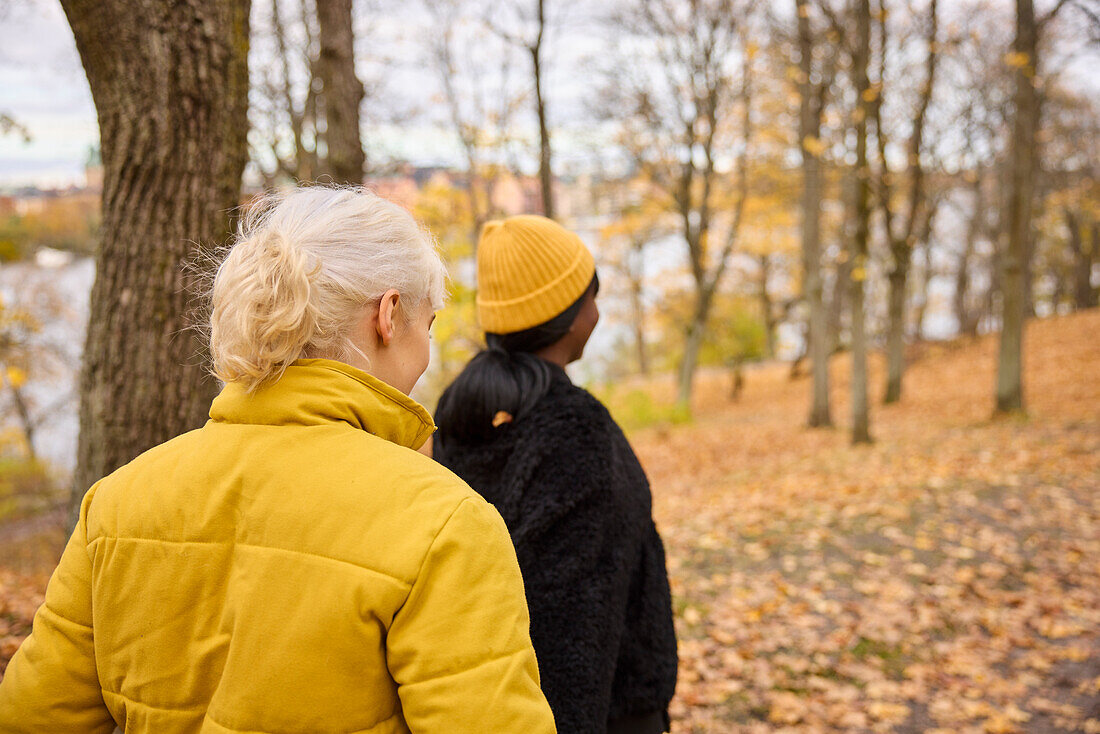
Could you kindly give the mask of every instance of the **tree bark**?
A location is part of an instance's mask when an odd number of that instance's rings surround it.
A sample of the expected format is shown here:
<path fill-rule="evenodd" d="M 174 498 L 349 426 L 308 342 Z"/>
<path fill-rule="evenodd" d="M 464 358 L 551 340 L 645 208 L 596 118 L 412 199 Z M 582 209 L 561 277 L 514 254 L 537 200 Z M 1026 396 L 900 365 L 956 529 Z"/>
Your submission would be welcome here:
<path fill-rule="evenodd" d="M 81 382 L 80 428 L 73 496 L 74 507 L 90 484 L 147 449 L 202 424 L 218 385 L 205 369 L 206 341 L 188 329 L 197 278 L 181 266 L 195 255 L 194 242 L 209 246 L 223 242 L 232 228 L 227 213 L 238 205 L 242 172 L 246 160 L 249 0 L 193 0 L 187 3 L 167 3 L 150 0 L 62 0 L 98 111 L 104 169 L 103 214 Z"/>
<path fill-rule="evenodd" d="M 324 171 L 337 184 L 361 184 L 363 180 L 365 157 L 360 134 L 360 120 L 359 107 L 364 95 L 364 89 L 355 72 L 352 15 L 352 0 L 316 0 L 319 37 L 318 75 L 322 83 L 322 98 L 326 127 L 324 137 L 327 149 Z"/>
<path fill-rule="evenodd" d="M 1038 116 L 1038 103 L 1034 80 L 1038 69 L 1037 46 L 1037 31 L 1032 0 L 1017 0 L 1016 34 L 1013 49 L 1021 64 L 1016 70 L 1015 108 L 1011 149 L 1011 180 L 1008 206 L 1005 211 L 1007 218 L 1008 245 L 1002 260 L 1002 328 L 999 350 L 996 396 L 996 413 L 1020 412 L 1024 411 L 1023 370 L 1023 352 L 1024 324 L 1028 298 L 1025 269 L 1031 232 L 1031 209 L 1034 183 L 1036 131 Z"/>
<path fill-rule="evenodd" d="M 869 87 L 867 68 L 870 54 L 870 0 L 857 0 L 857 39 L 853 62 L 854 85 L 858 107 L 856 117 L 856 214 L 852 269 L 850 276 L 850 293 L 852 341 L 852 366 L 851 383 L 852 405 L 852 443 L 870 443 L 869 414 L 867 387 L 867 355 L 864 306 L 865 282 L 867 274 L 870 207 L 870 179 L 867 156 L 867 124 L 871 111 L 866 92 Z"/>

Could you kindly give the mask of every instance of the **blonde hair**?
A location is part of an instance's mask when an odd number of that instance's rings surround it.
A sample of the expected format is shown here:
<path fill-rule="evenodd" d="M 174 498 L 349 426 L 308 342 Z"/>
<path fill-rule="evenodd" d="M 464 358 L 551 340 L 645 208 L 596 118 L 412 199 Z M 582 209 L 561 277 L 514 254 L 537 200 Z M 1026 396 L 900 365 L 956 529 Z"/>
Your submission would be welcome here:
<path fill-rule="evenodd" d="M 365 306 L 378 301 L 389 288 L 401 293 L 400 312 L 409 321 L 426 298 L 436 310 L 443 305 L 447 273 L 431 235 L 404 209 L 360 187 L 312 186 L 262 196 L 250 205 L 242 217 L 235 240 L 216 272 L 211 288 L 210 347 L 213 374 L 224 382 L 243 382 L 249 391 L 280 377 L 290 362 L 303 357 L 324 357 L 345 360 L 353 353 L 360 353 L 348 335 Z"/>

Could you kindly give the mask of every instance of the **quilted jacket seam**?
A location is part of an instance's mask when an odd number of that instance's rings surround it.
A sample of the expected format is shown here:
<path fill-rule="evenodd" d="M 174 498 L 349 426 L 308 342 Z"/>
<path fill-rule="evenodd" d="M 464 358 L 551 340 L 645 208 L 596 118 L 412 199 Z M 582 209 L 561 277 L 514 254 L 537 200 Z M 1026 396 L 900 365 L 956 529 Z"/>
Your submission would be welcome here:
<path fill-rule="evenodd" d="M 90 550 L 96 543 L 107 540 L 170 544 L 177 545 L 230 545 L 264 551 L 269 551 L 309 557 L 349 566 L 390 580 L 400 585 L 411 589 L 413 584 L 389 573 L 365 566 L 355 562 L 311 552 L 275 546 L 229 541 L 176 540 L 161 538 L 149 538 L 137 536 L 125 536 L 101 535 L 88 542 L 86 547 Z"/>

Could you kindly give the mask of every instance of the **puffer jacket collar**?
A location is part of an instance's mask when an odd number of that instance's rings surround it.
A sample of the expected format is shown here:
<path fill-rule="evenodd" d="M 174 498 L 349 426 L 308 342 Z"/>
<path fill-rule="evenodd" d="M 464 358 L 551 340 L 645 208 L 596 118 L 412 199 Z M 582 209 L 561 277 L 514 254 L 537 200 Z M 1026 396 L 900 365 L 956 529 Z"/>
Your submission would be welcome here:
<path fill-rule="evenodd" d="M 420 447 L 435 430 L 434 422 L 425 408 L 398 390 L 363 371 L 338 361 L 323 359 L 301 359 L 291 364 L 277 382 L 265 385 L 250 395 L 240 383 L 228 383 L 212 403 L 209 415 L 214 422 L 271 425 L 300 425 L 304 426 L 345 423 L 397 444 L 415 449 Z"/>

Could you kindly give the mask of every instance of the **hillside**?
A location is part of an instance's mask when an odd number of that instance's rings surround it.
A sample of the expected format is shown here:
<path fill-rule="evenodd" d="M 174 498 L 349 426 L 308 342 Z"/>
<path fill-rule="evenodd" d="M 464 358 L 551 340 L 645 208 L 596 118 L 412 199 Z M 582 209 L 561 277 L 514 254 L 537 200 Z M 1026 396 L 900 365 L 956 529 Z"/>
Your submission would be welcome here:
<path fill-rule="evenodd" d="M 674 732 L 815 732 L 856 731 L 962 733 L 1100 731 L 1100 310 L 1029 325 L 1026 367 L 1027 418 L 992 420 L 995 338 L 916 347 L 900 405 L 873 408 L 871 446 L 851 447 L 844 429 L 805 430 L 809 379 L 790 381 L 785 364 L 749 370 L 739 402 L 729 400 L 727 375 L 702 376 L 691 425 L 656 425 L 630 432 L 632 441 L 652 481 L 656 519 L 665 539 L 680 641 L 681 677 L 673 706 Z M 64 538 L 56 523 L 43 519 L 0 529 L 0 670 L 22 640 Z M 846 359 L 832 363 L 834 419 L 847 420 Z M 670 378 L 641 387 L 657 405 L 671 397 Z M 881 362 L 872 360 L 873 386 L 881 385 Z"/>
<path fill-rule="evenodd" d="M 748 373 L 741 401 L 730 402 L 726 376 L 701 380 L 693 425 L 635 431 L 631 438 L 652 480 L 657 521 L 666 540 L 681 639 L 681 677 L 674 709 L 677 732 L 775 731 L 1026 732 L 1100 731 L 1100 311 L 1029 324 L 1026 366 L 1027 419 L 992 420 L 996 338 L 923 346 L 915 352 L 902 403 L 872 411 L 873 446 L 851 447 L 843 429 L 811 431 L 803 428 L 809 405 L 809 379 L 791 382 L 784 364 Z M 834 420 L 847 423 L 846 358 L 838 357 L 832 366 Z M 873 387 L 881 384 L 881 362 L 872 362 Z"/>

